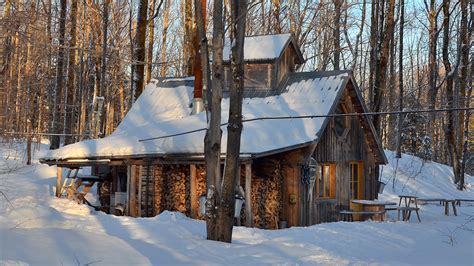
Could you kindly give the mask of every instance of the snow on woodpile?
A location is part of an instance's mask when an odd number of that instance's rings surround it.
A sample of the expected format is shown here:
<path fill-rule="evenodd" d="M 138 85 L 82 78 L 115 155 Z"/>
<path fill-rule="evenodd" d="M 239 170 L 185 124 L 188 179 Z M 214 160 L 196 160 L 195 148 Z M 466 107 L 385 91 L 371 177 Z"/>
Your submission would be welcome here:
<path fill-rule="evenodd" d="M 255 61 L 262 60 L 275 59 L 279 57 L 287 43 L 291 39 L 291 34 L 287 34 L 265 35 L 257 36 L 253 36 L 245 37 L 244 46 L 244 61 Z M 227 38 L 224 48 L 223 52 L 223 56 L 224 60 L 230 60 L 231 46 L 230 40 Z"/>
<path fill-rule="evenodd" d="M 162 94 L 152 95 L 152 90 L 148 90 L 135 105 L 119 127 L 119 131 L 106 138 L 97 140 L 89 140 L 69 145 L 48 154 L 44 159 L 62 159 L 155 154 L 203 154 L 205 130 L 187 134 L 148 141 L 139 142 L 139 140 L 158 137 L 162 137 L 205 128 L 206 122 L 205 113 L 184 117 L 179 119 L 167 120 L 160 117 L 154 119 L 151 114 L 163 114 L 152 108 L 162 108 L 161 103 L 166 104 L 174 101 L 169 98 L 172 90 Z M 302 79 L 289 85 L 282 94 L 264 98 L 248 98 L 243 100 L 243 118 L 248 119 L 272 117 L 285 117 L 311 115 L 328 115 L 349 73 L 343 73 L 338 75 Z M 326 118 L 320 118 L 302 119 L 296 118 L 279 120 L 257 120 L 244 123 L 241 141 L 241 154 L 256 154 L 280 149 L 316 140 Z M 229 106 L 229 99 L 222 99 L 222 124 L 227 122 Z M 227 130 L 226 126 L 222 126 L 223 133 L 222 140 L 222 153 L 226 151 Z M 181 103 L 176 102 L 172 105 L 183 107 L 189 102 L 189 98 L 184 98 Z M 140 105 L 147 103 L 145 108 Z M 157 87 L 157 91 L 164 90 Z"/>

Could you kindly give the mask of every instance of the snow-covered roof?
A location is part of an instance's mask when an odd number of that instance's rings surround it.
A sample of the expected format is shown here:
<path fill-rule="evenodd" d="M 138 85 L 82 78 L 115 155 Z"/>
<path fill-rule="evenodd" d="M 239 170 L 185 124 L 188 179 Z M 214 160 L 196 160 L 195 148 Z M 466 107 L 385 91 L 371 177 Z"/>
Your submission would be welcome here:
<path fill-rule="evenodd" d="M 292 39 L 292 35 L 289 33 L 285 34 L 265 35 L 251 36 L 245 37 L 244 46 L 244 61 L 256 61 L 273 60 L 278 58 L 282 53 Z M 223 57 L 225 61 L 230 60 L 231 48 L 231 44 L 229 39 L 227 39 L 224 46 L 223 53 Z M 300 50 L 296 51 L 299 57 L 300 55 Z M 296 46 L 295 49 L 299 49 Z M 301 58 L 302 61 L 302 55 Z"/>
<path fill-rule="evenodd" d="M 144 139 L 176 134 L 206 128 L 206 118 L 205 113 L 190 116 L 190 108 L 192 87 L 182 86 L 169 88 L 151 83 L 147 87 L 114 133 L 106 138 L 93 140 L 88 140 L 72 144 L 50 152 L 43 160 L 58 160 L 82 158 L 135 157 L 147 155 L 194 154 L 203 154 L 205 130 L 192 133 L 148 141 L 138 141 Z M 330 74 L 323 72 L 312 72 L 308 73 L 293 73 L 281 94 L 263 98 L 246 98 L 243 102 L 243 119 L 263 118 L 244 123 L 241 140 L 241 156 L 249 155 L 268 154 L 290 147 L 313 142 L 321 135 L 327 119 L 322 118 L 269 120 L 263 119 L 269 117 L 280 117 L 312 115 L 326 115 L 330 113 L 349 77 L 349 72 L 339 72 Z M 227 122 L 229 105 L 229 99 L 222 99 L 222 123 Z M 222 140 L 222 153 L 226 151 L 227 132 L 226 126 L 222 126 L 223 133 Z"/>

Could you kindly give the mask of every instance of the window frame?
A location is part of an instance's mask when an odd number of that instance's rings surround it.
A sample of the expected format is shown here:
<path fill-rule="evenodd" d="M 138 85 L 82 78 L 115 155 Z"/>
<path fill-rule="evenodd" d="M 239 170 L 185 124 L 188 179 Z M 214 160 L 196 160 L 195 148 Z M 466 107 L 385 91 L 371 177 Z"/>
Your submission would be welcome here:
<path fill-rule="evenodd" d="M 320 199 L 336 199 L 336 192 L 335 188 L 336 180 L 336 164 L 332 163 L 319 163 L 319 168 L 317 172 L 317 177 L 314 188 L 315 190 L 315 198 Z M 320 180 L 322 180 L 322 196 L 320 192 L 321 187 L 320 184 Z M 325 189 L 329 187 L 329 192 Z M 329 173 L 326 171 L 329 170 Z M 329 183 L 329 185 L 325 184 Z"/>
<path fill-rule="evenodd" d="M 333 117 L 333 126 L 334 134 L 336 135 L 339 140 L 345 139 L 348 135 L 351 128 L 351 123 L 350 118 L 349 116 L 345 116 L 339 117 L 335 116 L 337 117 Z M 343 101 L 342 103 L 339 103 L 335 111 L 335 114 L 344 114 L 349 113 L 349 110 Z M 336 129 L 336 119 L 337 119 L 340 118 L 343 120 L 342 122 L 344 129 L 344 130 L 340 135 Z M 339 113 L 337 109 L 341 110 L 340 111 Z"/>
<path fill-rule="evenodd" d="M 358 199 L 363 199 L 364 197 L 364 183 L 363 172 L 364 166 L 363 161 L 353 161 L 351 162 L 350 163 L 350 169 L 349 186 L 350 196 L 351 200 Z M 357 166 L 357 179 L 358 180 L 354 181 L 354 168 L 353 168 L 356 164 Z M 354 198 L 354 190 L 358 191 L 357 192 L 357 194 Z M 357 187 L 355 187 L 355 182 L 356 184 Z"/>

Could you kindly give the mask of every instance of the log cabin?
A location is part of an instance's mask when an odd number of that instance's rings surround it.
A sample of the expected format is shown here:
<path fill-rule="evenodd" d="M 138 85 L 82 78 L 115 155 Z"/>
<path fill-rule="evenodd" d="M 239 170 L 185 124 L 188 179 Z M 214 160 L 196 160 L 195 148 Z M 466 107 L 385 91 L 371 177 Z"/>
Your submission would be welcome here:
<path fill-rule="evenodd" d="M 243 107 L 243 125 L 240 155 L 240 178 L 235 189 L 245 196 L 244 208 L 236 222 L 247 226 L 272 229 L 287 226 L 303 226 L 338 220 L 338 210 L 351 209 L 351 199 L 376 199 L 378 194 L 378 166 L 387 162 L 385 155 L 370 118 L 366 115 L 338 116 L 333 114 L 366 113 L 367 109 L 351 71 L 295 72 L 296 66 L 304 62 L 302 55 L 291 34 L 246 37 L 244 49 L 245 69 L 245 85 Z M 50 152 L 40 162 L 58 166 L 57 192 L 61 190 L 63 176 L 61 169 L 77 169 L 83 167 L 92 167 L 92 176 L 99 178 L 98 192 L 102 209 L 111 212 L 120 204 L 122 214 L 136 217 L 152 217 L 165 210 L 182 212 L 193 218 L 203 218 L 199 212 L 199 197 L 206 192 L 206 178 L 204 156 L 204 138 L 207 118 L 204 113 L 192 115 L 193 77 L 152 80 L 114 132 L 105 138 L 80 141 Z M 229 99 L 224 97 L 222 104 L 222 123 L 227 122 Z M 227 134 L 226 127 L 222 125 L 222 164 L 225 157 Z M 224 56 L 229 57 L 229 48 L 225 47 Z M 228 79 L 229 67 L 227 61 L 225 68 Z"/>

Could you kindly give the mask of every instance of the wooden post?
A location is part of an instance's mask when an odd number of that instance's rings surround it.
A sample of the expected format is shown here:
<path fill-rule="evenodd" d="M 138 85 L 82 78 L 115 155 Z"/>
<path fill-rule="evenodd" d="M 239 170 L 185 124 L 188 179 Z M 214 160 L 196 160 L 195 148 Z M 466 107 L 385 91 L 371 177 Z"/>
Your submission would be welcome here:
<path fill-rule="evenodd" d="M 135 166 L 139 168 L 137 177 L 138 179 L 137 183 L 138 187 L 138 194 L 137 199 L 138 203 L 137 208 L 137 215 L 138 217 L 142 217 L 142 210 L 141 212 L 142 206 L 142 169 L 143 165 L 138 165 L 140 166 Z"/>
<path fill-rule="evenodd" d="M 191 218 L 196 218 L 198 215 L 198 207 L 199 209 L 198 203 L 197 186 L 197 182 L 196 165 L 191 163 L 190 168 L 190 198 Z"/>
<path fill-rule="evenodd" d="M 128 216 L 130 215 L 130 202 L 131 194 L 130 196 L 131 190 L 131 182 L 132 178 L 131 173 L 132 173 L 130 165 L 127 165 L 127 176 L 126 197 L 126 201 L 125 215 Z"/>
<path fill-rule="evenodd" d="M 130 211 L 129 212 L 131 216 L 136 217 L 137 215 L 137 210 L 136 212 L 137 204 L 137 200 L 136 202 L 137 197 L 136 192 L 137 191 L 136 182 L 137 177 L 136 176 L 136 167 L 137 166 L 133 165 L 129 167 L 131 168 L 130 172 L 130 179 L 129 204 L 130 208 L 129 206 Z"/>
<path fill-rule="evenodd" d="M 61 197 L 62 183 L 62 167 L 57 167 L 57 174 L 56 191 L 56 197 Z"/>
<path fill-rule="evenodd" d="M 252 222 L 253 220 L 251 206 L 251 175 L 252 177 L 251 168 L 251 163 L 246 163 L 245 166 L 245 206 L 246 222 L 246 226 L 248 227 L 252 227 Z"/>

